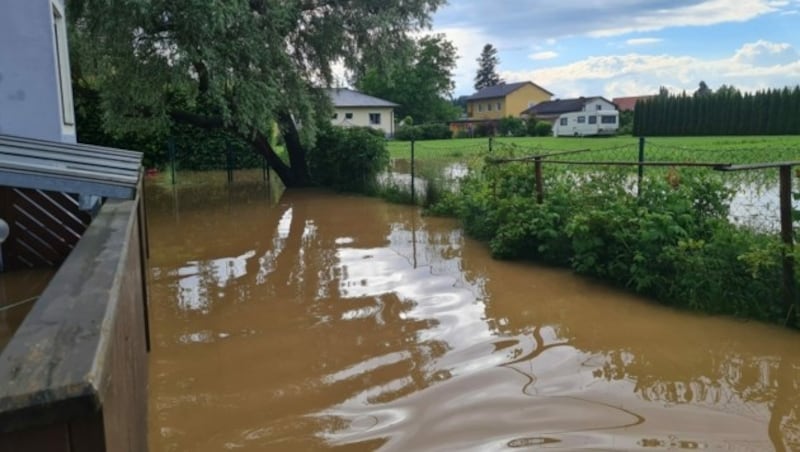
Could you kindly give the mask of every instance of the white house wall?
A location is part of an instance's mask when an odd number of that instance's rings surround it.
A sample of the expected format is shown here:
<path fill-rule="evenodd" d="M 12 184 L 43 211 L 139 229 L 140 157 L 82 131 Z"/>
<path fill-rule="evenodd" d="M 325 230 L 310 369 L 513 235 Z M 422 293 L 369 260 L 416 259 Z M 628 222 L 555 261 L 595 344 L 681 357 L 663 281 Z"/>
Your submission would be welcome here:
<path fill-rule="evenodd" d="M 612 103 L 604 100 L 605 99 L 593 99 L 590 101 L 586 102 L 585 106 L 584 111 L 589 112 L 616 110 L 616 106 Z M 600 106 L 600 109 L 597 107 Z"/>
<path fill-rule="evenodd" d="M 58 65 L 54 29 L 56 25 L 55 14 L 64 17 L 64 0 L 0 0 L 0 134 L 5 134 L 72 143 L 76 142 L 68 54 L 62 54 L 62 65 Z M 67 48 L 64 34 L 62 48 Z M 65 26 L 65 21 L 60 21 L 59 26 Z M 62 97 L 62 86 L 65 91 Z"/>
<path fill-rule="evenodd" d="M 382 130 L 386 136 L 394 136 L 394 114 L 392 108 L 380 107 L 335 107 L 335 116 L 330 122 L 336 126 L 351 127 L 355 126 L 366 127 L 370 127 Z M 371 124 L 370 119 L 370 114 L 380 114 L 380 124 Z M 351 114 L 352 118 L 348 119 L 346 114 Z"/>

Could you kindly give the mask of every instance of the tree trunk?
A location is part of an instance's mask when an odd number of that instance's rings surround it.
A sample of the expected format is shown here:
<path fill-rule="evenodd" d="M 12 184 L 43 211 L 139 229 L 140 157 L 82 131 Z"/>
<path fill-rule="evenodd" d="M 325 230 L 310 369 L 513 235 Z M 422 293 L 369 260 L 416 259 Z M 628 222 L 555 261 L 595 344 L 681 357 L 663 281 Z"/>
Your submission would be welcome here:
<path fill-rule="evenodd" d="M 255 136 L 251 141 L 251 146 L 255 152 L 265 158 L 270 168 L 278 175 L 285 187 L 289 188 L 294 187 L 302 186 L 302 184 L 298 183 L 295 177 L 294 171 L 291 167 L 281 160 L 270 144 L 269 139 L 260 132 L 257 132 Z"/>
<path fill-rule="evenodd" d="M 228 133 L 239 136 L 250 143 L 252 149 L 266 160 L 271 169 L 278 175 L 285 187 L 301 187 L 311 185 L 305 155 L 305 150 L 302 146 L 298 132 L 291 115 L 287 113 L 280 115 L 279 124 L 285 140 L 290 162 L 289 166 L 280 159 L 268 139 L 263 133 L 256 131 L 254 137 L 245 136 L 237 129 L 225 126 L 221 117 L 200 115 L 188 112 L 176 111 L 169 114 L 174 121 L 205 129 L 226 129 Z"/>
<path fill-rule="evenodd" d="M 301 142 L 297 128 L 293 118 L 287 111 L 278 115 L 278 124 L 282 134 L 289 158 L 291 170 L 293 177 L 294 186 L 306 186 L 311 185 L 308 168 L 306 160 L 306 153 Z"/>

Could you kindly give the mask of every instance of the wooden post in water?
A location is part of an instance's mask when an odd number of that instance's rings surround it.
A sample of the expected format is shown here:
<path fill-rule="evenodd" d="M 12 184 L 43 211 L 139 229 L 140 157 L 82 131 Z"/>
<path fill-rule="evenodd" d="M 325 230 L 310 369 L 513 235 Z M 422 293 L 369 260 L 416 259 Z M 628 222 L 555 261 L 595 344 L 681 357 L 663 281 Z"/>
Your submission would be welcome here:
<path fill-rule="evenodd" d="M 538 204 L 543 204 L 543 194 L 544 196 L 543 188 L 542 157 L 535 157 L 534 161 L 535 169 L 536 198 Z"/>
<path fill-rule="evenodd" d="M 779 167 L 780 175 L 780 208 L 781 230 L 781 237 L 785 248 L 783 252 L 783 274 L 782 289 L 784 305 L 787 310 L 794 306 L 796 316 L 800 321 L 800 302 L 796 295 L 796 287 L 794 277 L 794 259 L 792 252 L 794 247 L 793 236 L 792 205 L 791 165 L 784 165 Z"/>

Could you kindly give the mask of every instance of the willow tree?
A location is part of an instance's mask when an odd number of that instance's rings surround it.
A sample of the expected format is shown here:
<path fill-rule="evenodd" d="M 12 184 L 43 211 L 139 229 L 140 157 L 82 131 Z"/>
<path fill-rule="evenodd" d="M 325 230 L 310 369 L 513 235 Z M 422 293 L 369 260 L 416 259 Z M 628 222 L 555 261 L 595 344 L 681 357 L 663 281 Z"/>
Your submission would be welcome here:
<path fill-rule="evenodd" d="M 105 128 L 115 134 L 164 132 L 178 122 L 208 129 L 223 129 L 244 139 L 263 156 L 287 186 L 301 186 L 309 183 L 305 149 L 313 144 L 316 130 L 331 117 L 330 101 L 319 87 L 332 85 L 334 64 L 342 63 L 346 67 L 355 67 L 364 56 L 391 58 L 394 43 L 404 42 L 408 34 L 429 26 L 431 16 L 444 0 L 101 0 L 67 0 L 67 9 L 72 28 L 73 62 L 100 92 Z M 270 133 L 275 125 L 285 141 L 289 163 L 281 160 L 270 142 Z"/>

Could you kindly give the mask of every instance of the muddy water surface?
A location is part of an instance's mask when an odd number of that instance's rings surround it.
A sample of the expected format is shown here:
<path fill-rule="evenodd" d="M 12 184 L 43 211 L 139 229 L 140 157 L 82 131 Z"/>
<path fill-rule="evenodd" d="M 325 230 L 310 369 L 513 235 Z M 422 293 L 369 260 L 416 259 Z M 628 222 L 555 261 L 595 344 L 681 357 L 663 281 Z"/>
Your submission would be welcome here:
<path fill-rule="evenodd" d="M 37 269 L 0 273 L 0 353 L 3 350 L 34 304 L 36 299 L 44 289 L 54 273 L 55 269 Z"/>
<path fill-rule="evenodd" d="M 185 187 L 175 191 L 152 186 L 148 193 L 151 246 L 151 328 L 154 340 L 150 361 L 150 444 L 153 451 L 456 450 L 554 449 L 559 450 L 800 450 L 800 334 L 769 326 L 677 312 L 559 271 L 526 264 L 492 261 L 484 245 L 465 238 L 455 222 L 420 216 L 417 210 L 372 199 L 310 191 L 289 192 L 273 204 L 260 186 L 239 183 L 229 190 L 223 185 Z"/>

